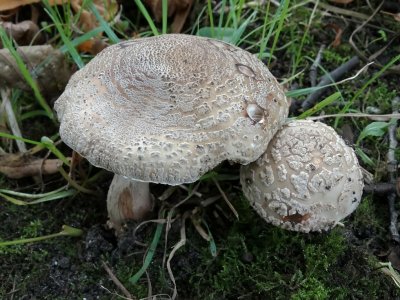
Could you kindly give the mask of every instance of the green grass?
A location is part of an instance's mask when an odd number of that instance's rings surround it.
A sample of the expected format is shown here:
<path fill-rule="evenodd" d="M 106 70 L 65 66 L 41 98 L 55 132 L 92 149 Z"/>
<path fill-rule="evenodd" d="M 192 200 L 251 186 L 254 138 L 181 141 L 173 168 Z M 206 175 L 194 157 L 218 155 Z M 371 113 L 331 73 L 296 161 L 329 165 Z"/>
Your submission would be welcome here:
<path fill-rule="evenodd" d="M 52 120 L 54 120 L 54 115 L 51 109 L 44 98 L 38 86 L 36 81 L 32 75 L 29 71 L 27 66 L 23 60 L 21 56 L 15 48 L 13 42 L 8 36 L 4 29 L 1 26 L 0 31 L 0 38 L 5 48 L 9 50 L 12 56 L 15 60 L 17 64 L 18 68 L 26 82 L 27 82 L 32 89 L 34 95 L 39 104 L 43 109 L 46 116 Z"/>

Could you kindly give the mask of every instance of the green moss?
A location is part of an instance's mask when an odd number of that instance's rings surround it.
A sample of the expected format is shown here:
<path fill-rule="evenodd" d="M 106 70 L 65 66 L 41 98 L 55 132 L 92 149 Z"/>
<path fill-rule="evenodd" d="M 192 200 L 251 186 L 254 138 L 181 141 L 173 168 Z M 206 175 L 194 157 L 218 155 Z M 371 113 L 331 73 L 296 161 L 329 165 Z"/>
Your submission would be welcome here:
<path fill-rule="evenodd" d="M 376 211 L 375 204 L 371 196 L 366 196 L 368 197 L 363 198 L 360 204 L 357 209 L 354 213 L 354 220 L 353 224 L 357 227 L 362 227 L 366 226 L 374 228 L 376 228 L 380 227 L 378 220 L 376 217 Z"/>
<path fill-rule="evenodd" d="M 307 279 L 301 284 L 301 286 L 296 293 L 292 294 L 291 299 L 294 300 L 318 300 L 329 299 L 329 291 L 325 286 L 323 283 L 312 277 Z"/>
<path fill-rule="evenodd" d="M 126 262 L 121 262 L 114 268 L 118 271 L 117 272 L 116 274 L 117 278 L 121 279 L 124 286 L 128 288 L 131 293 L 132 294 L 139 299 L 146 298 L 148 295 L 148 287 L 146 283 L 146 276 L 143 276 L 141 280 L 136 284 L 132 284 L 129 282 L 129 278 L 141 267 L 141 265 L 137 266 L 137 270 L 133 270 L 132 265 L 133 264 L 126 264 Z M 154 284 L 154 282 L 151 283 Z"/>
<path fill-rule="evenodd" d="M 234 223 L 226 238 L 216 242 L 220 250 L 216 258 L 211 257 L 208 251 L 202 251 L 200 262 L 195 273 L 191 276 L 190 281 L 195 288 L 192 296 L 204 299 L 233 299 L 239 297 L 246 299 L 262 298 L 285 299 L 346 299 L 351 295 L 364 293 L 372 297 L 379 297 L 390 294 L 386 286 L 389 282 L 378 272 L 373 272 L 367 259 L 369 255 L 350 245 L 345 236 L 345 229 L 337 228 L 328 233 L 303 234 L 286 231 L 267 224 L 263 221 L 250 210 L 247 211 L 246 204 L 235 203 L 235 207 L 240 209 L 240 214 L 246 217 Z M 367 286 L 370 276 L 375 278 L 374 283 Z M 397 291 L 392 292 L 397 295 Z"/>
<path fill-rule="evenodd" d="M 396 97 L 397 93 L 396 89 L 394 87 L 390 87 L 385 83 L 379 81 L 379 84 L 371 87 L 368 91 L 364 100 L 364 102 L 369 106 L 375 107 L 379 108 L 382 112 L 387 113 L 392 113 L 392 100 Z"/>
<path fill-rule="evenodd" d="M 331 266 L 336 263 L 336 261 L 344 251 L 346 247 L 343 235 L 339 230 L 335 228 L 334 230 L 324 237 L 320 237 L 316 236 L 312 241 L 303 245 L 306 270 L 306 274 L 311 276 L 315 274 L 320 275 L 328 271 Z M 320 239 L 320 242 L 315 243 L 316 239 Z"/>
<path fill-rule="evenodd" d="M 330 65 L 338 67 L 350 59 L 349 53 L 351 52 L 349 48 L 345 45 L 344 45 L 339 48 L 341 49 L 330 48 L 326 48 L 323 53 L 323 58 L 324 66 L 326 65 Z M 329 69 L 328 72 L 330 71 Z"/>

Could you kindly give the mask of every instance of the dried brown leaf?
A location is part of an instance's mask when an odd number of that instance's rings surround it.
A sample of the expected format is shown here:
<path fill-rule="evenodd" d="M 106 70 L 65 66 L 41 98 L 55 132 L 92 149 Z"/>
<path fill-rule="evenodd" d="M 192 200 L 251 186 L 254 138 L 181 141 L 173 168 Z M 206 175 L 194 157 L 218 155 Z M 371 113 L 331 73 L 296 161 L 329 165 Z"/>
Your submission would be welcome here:
<path fill-rule="evenodd" d="M 82 8 L 82 4 L 85 0 L 71 0 L 70 3 L 72 8 L 75 13 L 79 14 L 79 25 L 83 31 L 88 31 L 98 26 L 98 22 L 95 16 L 91 12 L 87 10 Z M 118 4 L 116 0 L 94 0 L 93 3 L 96 7 L 104 19 L 108 21 L 114 18 L 118 11 Z M 24 5 L 36 3 L 40 2 L 42 0 L 0 0 L 0 11 L 4 11 L 17 8 Z M 68 2 L 65 0 L 48 0 L 51 6 L 60 5 Z"/>
<path fill-rule="evenodd" d="M 42 45 L 40 46 L 23 46 L 18 48 L 17 50 L 29 70 L 34 73 L 39 87 L 43 93 L 49 95 L 56 94 L 63 90 L 71 75 L 71 71 L 65 59 L 65 55 L 58 50 L 49 45 Z M 31 87 L 27 84 L 18 67 L 13 56 L 11 54 L 8 49 L 0 49 L 0 86 L 5 86 L 22 89 L 22 90 L 31 91 Z"/>
<path fill-rule="evenodd" d="M 156 21 L 156 22 L 160 22 L 162 18 L 162 0 L 145 0 L 144 2 L 150 9 Z M 168 17 L 170 17 L 174 14 L 176 7 L 176 0 L 170 0 L 172 1 L 168 1 L 168 9 L 167 7 L 168 13 Z"/>
<path fill-rule="evenodd" d="M 343 30 L 338 24 L 334 23 L 330 23 L 325 26 L 328 28 L 332 28 L 335 33 L 335 38 L 333 42 L 332 43 L 332 47 L 336 48 L 337 47 L 341 44 L 341 39 L 343 31 Z"/>
<path fill-rule="evenodd" d="M 193 3 L 193 0 L 187 0 L 181 2 L 185 2 L 176 12 L 174 18 L 174 19 L 171 25 L 171 31 L 174 33 L 179 33 L 181 32 L 184 25 L 188 16 Z"/>
<path fill-rule="evenodd" d="M 19 23 L 15 24 L 11 22 L 0 22 L 0 26 L 2 26 L 6 33 L 15 40 L 18 45 L 22 46 L 31 44 L 40 44 L 45 40 L 39 31 L 39 27 L 33 22 L 29 20 L 27 20 Z M 1 42 L 0 47 L 2 47 Z"/>
<path fill-rule="evenodd" d="M 173 21 L 171 25 L 171 30 L 173 33 L 177 33 L 181 32 L 184 24 L 189 14 L 191 8 L 193 4 L 193 0 L 169 0 L 168 3 L 168 17 L 174 17 Z M 156 21 L 159 22 L 162 20 L 162 0 L 145 0 L 145 4 L 149 7 Z"/>
<path fill-rule="evenodd" d="M 0 12 L 0 20 L 3 21 L 11 21 L 15 16 L 18 12 L 19 8 L 16 8 L 14 9 Z"/>
<path fill-rule="evenodd" d="M 0 155 L 0 172 L 4 174 L 10 178 L 17 179 L 39 175 L 53 174 L 58 172 L 59 167 L 63 164 L 61 160 L 57 159 L 46 159 L 46 160 L 30 156 L 31 155 L 18 153 L 16 154 L 8 154 Z"/>
<path fill-rule="evenodd" d="M 82 8 L 83 0 L 71 0 L 71 6 L 75 13 L 80 13 L 79 23 L 80 27 L 83 31 L 90 31 L 98 26 L 98 21 L 95 16 L 95 15 L 88 11 Z M 93 3 L 101 15 L 106 21 L 110 21 L 114 18 L 118 11 L 118 5 L 116 0 L 94 0 Z"/>
<path fill-rule="evenodd" d="M 97 38 L 93 38 L 80 44 L 77 48 L 79 52 L 86 52 L 95 55 L 102 51 L 102 50 L 108 46 L 103 40 Z"/>
<path fill-rule="evenodd" d="M 35 3 L 38 3 L 42 0 L 1 0 L 0 3 L 0 11 L 4 11 L 14 9 L 19 7 L 22 6 Z M 61 5 L 66 0 L 48 0 L 50 5 Z"/>

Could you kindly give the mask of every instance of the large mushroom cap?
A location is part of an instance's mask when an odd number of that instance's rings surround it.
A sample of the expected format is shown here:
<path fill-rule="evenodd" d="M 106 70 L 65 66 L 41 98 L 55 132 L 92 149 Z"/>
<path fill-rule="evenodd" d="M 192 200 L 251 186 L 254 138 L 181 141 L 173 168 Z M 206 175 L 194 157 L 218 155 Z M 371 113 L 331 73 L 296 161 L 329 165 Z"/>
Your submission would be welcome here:
<path fill-rule="evenodd" d="M 264 64 L 251 54 L 239 48 L 217 40 L 187 35 L 165 35 L 124 42 L 106 48 L 84 68 L 73 75 L 65 91 L 55 103 L 55 109 L 61 122 L 60 133 L 64 142 L 95 165 L 137 180 L 161 183 L 176 184 L 195 181 L 206 172 L 225 160 L 246 164 L 258 158 L 265 150 L 267 144 L 286 118 L 288 111 L 288 105 L 282 89 Z"/>
<path fill-rule="evenodd" d="M 320 122 L 304 121 L 293 121 L 282 127 L 271 141 L 265 154 L 256 161 L 241 168 L 241 181 L 244 193 L 258 213 L 268 222 L 286 229 L 305 232 L 326 230 L 331 228 L 348 215 L 358 206 L 362 195 L 363 185 L 362 173 L 353 149 L 346 145 L 334 129 Z"/>

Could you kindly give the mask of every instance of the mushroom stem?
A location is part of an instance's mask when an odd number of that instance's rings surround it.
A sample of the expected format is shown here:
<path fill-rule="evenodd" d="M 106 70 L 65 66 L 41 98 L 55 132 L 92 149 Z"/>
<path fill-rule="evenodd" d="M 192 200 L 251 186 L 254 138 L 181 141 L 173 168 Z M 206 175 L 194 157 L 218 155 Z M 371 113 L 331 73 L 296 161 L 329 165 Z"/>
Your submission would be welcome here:
<path fill-rule="evenodd" d="M 120 175 L 115 174 L 109 189 L 107 197 L 107 207 L 109 219 L 109 226 L 117 230 L 120 230 L 122 224 L 128 220 L 140 221 L 146 218 L 151 212 L 153 208 L 153 199 L 149 190 L 149 183 L 147 182 L 136 181 Z"/>

